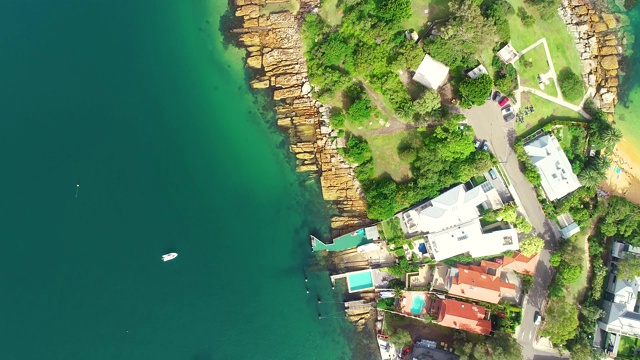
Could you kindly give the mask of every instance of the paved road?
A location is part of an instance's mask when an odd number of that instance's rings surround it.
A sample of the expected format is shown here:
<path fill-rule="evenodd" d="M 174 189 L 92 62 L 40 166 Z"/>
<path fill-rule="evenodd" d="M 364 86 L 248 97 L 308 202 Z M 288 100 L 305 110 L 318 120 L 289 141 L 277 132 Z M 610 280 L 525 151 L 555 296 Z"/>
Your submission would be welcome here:
<path fill-rule="evenodd" d="M 542 344 L 538 344 L 534 347 L 536 340 L 538 327 L 533 323 L 533 319 L 535 311 L 542 309 L 546 298 L 547 289 L 552 277 L 549 259 L 551 253 L 557 246 L 560 233 L 554 223 L 545 216 L 537 199 L 536 192 L 520 170 L 517 158 L 512 148 L 515 138 L 514 122 L 506 123 L 503 119 L 498 106 L 495 102 L 488 101 L 485 105 L 463 111 L 468 120 L 468 124 L 473 127 L 478 138 L 488 140 L 491 145 L 491 150 L 499 159 L 516 193 L 521 210 L 529 219 L 536 234 L 545 240 L 545 248 L 537 265 L 533 284 L 523 306 L 523 320 L 517 335 L 517 340 L 523 347 L 523 358 L 531 360 L 558 356 L 554 350 L 541 348 Z"/>

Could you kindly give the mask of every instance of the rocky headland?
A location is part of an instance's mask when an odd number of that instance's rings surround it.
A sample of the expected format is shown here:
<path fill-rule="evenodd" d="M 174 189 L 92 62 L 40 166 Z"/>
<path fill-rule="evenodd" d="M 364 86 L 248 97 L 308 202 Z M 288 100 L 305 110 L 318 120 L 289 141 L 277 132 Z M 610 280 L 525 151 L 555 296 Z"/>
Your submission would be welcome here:
<path fill-rule="evenodd" d="M 575 46 L 580 54 L 583 67 L 582 75 L 585 82 L 589 87 L 595 90 L 594 99 L 599 108 L 608 114 L 608 120 L 613 121 L 614 108 L 618 101 L 619 69 L 619 61 L 623 51 L 624 40 L 619 26 L 619 20 L 616 15 L 600 11 L 588 0 L 563 0 L 562 4 L 558 11 L 565 24 L 575 40 Z"/>
<path fill-rule="evenodd" d="M 277 104 L 275 108 L 278 126 L 290 135 L 290 150 L 296 155 L 298 171 L 319 175 L 324 199 L 332 202 L 339 213 L 331 219 L 331 226 L 334 237 L 361 227 L 368 223 L 364 198 L 352 168 L 338 152 L 339 140 L 335 131 L 330 128 L 329 121 L 330 109 L 314 99 L 311 92 L 312 88 L 308 81 L 306 61 L 300 31 L 305 14 L 317 10 L 320 0 L 299 0 L 300 6 L 296 14 L 286 11 L 266 13 L 266 7 L 288 2 L 288 0 L 236 0 L 236 16 L 242 18 L 242 27 L 234 30 L 238 35 L 239 44 L 247 50 L 246 65 L 253 70 L 254 77 L 250 82 L 252 89 L 269 88 L 273 90 L 273 98 Z"/>

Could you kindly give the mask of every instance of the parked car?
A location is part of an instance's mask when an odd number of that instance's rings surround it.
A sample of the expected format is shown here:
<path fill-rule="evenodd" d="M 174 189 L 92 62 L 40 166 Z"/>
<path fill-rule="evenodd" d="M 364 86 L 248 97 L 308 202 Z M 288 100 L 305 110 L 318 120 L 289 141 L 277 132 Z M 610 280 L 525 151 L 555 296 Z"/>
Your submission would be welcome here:
<path fill-rule="evenodd" d="M 496 172 L 493 168 L 489 170 L 488 173 L 492 180 L 496 180 L 497 178 L 497 176 Z"/>
<path fill-rule="evenodd" d="M 540 324 L 542 319 L 541 315 L 539 311 L 536 311 L 534 314 L 534 323 L 535 325 L 539 325 Z"/>
<path fill-rule="evenodd" d="M 482 149 L 486 151 L 489 151 L 489 142 L 485 140 L 482 146 Z"/>
<path fill-rule="evenodd" d="M 511 121 L 516 118 L 516 115 L 514 113 L 510 112 L 503 116 L 504 120 L 507 122 Z"/>
<path fill-rule="evenodd" d="M 497 89 L 493 94 L 493 101 L 497 101 L 496 102 L 501 98 L 502 95 L 499 90 L 498 92 Z"/>
<path fill-rule="evenodd" d="M 499 100 L 498 104 L 501 108 L 502 107 L 508 103 L 509 102 L 509 98 L 505 96 L 504 96 Z"/>
<path fill-rule="evenodd" d="M 480 148 L 481 144 L 482 143 L 478 140 L 475 140 L 474 143 L 474 145 L 476 149 Z"/>
<path fill-rule="evenodd" d="M 503 108 L 502 109 L 501 111 L 503 116 L 508 114 L 512 112 L 512 108 L 511 105 L 508 105 Z"/>

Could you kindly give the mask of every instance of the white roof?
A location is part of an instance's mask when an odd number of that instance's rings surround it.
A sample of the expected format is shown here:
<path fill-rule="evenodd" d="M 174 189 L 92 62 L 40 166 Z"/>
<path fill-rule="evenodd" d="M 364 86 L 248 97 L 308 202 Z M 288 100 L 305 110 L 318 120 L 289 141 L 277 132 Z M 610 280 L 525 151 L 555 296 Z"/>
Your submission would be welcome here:
<path fill-rule="evenodd" d="M 500 230 L 488 233 L 483 233 L 479 218 L 446 230 L 441 232 L 428 234 L 427 238 L 430 246 L 431 254 L 437 262 L 457 255 L 469 252 L 472 257 L 480 257 L 494 255 L 510 250 L 515 250 L 519 249 L 519 244 L 516 229 L 510 229 Z"/>
<path fill-rule="evenodd" d="M 508 44 L 498 51 L 497 55 L 502 61 L 506 63 L 510 63 L 514 61 L 517 57 L 518 53 L 513 46 L 509 43 Z"/>
<path fill-rule="evenodd" d="M 380 237 L 379 232 L 377 226 L 373 226 L 365 228 L 365 237 L 370 240 L 376 240 L 380 239 Z"/>
<path fill-rule="evenodd" d="M 612 251 L 612 255 L 616 257 L 621 258 L 625 257 L 627 253 L 632 253 L 636 255 L 640 255 L 640 247 L 636 247 L 625 243 L 615 241 L 613 242 Z"/>
<path fill-rule="evenodd" d="M 472 79 L 476 79 L 479 76 L 483 74 L 488 74 L 488 72 L 486 68 L 481 64 L 480 65 L 473 69 L 467 73 L 467 76 Z"/>
<path fill-rule="evenodd" d="M 467 222 L 480 216 L 477 207 L 484 202 L 487 201 L 487 197 L 481 187 L 475 187 L 468 191 L 465 189 L 464 185 L 459 185 L 450 190 L 408 212 L 415 223 L 418 230 L 425 233 L 431 233 L 436 232 Z"/>
<path fill-rule="evenodd" d="M 580 231 L 580 227 L 574 222 L 565 227 L 560 229 L 561 234 L 564 239 L 567 239 L 573 235 L 579 233 Z"/>
<path fill-rule="evenodd" d="M 551 135 L 546 135 L 537 138 L 525 144 L 524 149 L 531 159 L 531 163 L 537 167 L 541 177 L 542 186 L 546 194 L 550 201 L 556 200 L 565 196 L 580 187 L 581 185 L 576 175 L 574 174 L 570 163 L 555 137 Z"/>
<path fill-rule="evenodd" d="M 436 89 L 447 79 L 449 71 L 448 67 L 442 63 L 437 61 L 427 54 L 419 66 L 414 75 L 413 80 L 431 89 Z"/>
<path fill-rule="evenodd" d="M 635 278 L 633 281 L 621 280 L 617 280 L 614 287 L 613 296 L 613 302 L 605 301 L 604 308 L 607 314 L 605 319 L 607 331 L 620 332 L 631 335 L 640 336 L 640 313 L 634 311 L 638 293 L 640 286 L 639 279 Z"/>

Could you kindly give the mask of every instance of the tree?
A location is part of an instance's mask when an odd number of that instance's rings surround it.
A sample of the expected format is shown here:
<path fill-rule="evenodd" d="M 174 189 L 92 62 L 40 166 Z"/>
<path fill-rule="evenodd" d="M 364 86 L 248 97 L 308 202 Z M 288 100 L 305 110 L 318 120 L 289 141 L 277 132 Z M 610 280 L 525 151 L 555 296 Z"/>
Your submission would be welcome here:
<path fill-rule="evenodd" d="M 631 280 L 635 278 L 640 276 L 640 257 L 629 253 L 618 262 L 618 277 L 622 279 Z"/>
<path fill-rule="evenodd" d="M 560 252 L 554 252 L 556 253 L 552 254 L 549 261 L 552 266 L 557 267 L 559 266 L 562 260 L 562 256 Z"/>
<path fill-rule="evenodd" d="M 493 82 L 491 78 L 488 74 L 483 74 L 474 79 L 469 78 L 465 78 L 461 83 L 459 89 L 460 94 L 474 105 L 480 106 L 484 104 L 493 86 Z"/>
<path fill-rule="evenodd" d="M 568 67 L 565 67 L 559 72 L 558 77 L 558 82 L 563 96 L 566 100 L 571 101 L 576 101 L 581 99 L 584 93 L 584 85 L 582 79 Z"/>
<path fill-rule="evenodd" d="M 524 26 L 528 28 L 533 26 L 534 25 L 536 21 L 534 17 L 527 12 L 525 8 L 521 6 L 521 7 L 518 8 L 518 10 L 517 14 Z"/>
<path fill-rule="evenodd" d="M 407 346 L 410 346 L 412 342 L 412 339 L 410 334 L 407 330 L 398 328 L 389 336 L 389 341 L 395 345 L 400 348 L 403 348 Z"/>
<path fill-rule="evenodd" d="M 371 150 L 368 144 L 364 138 L 355 136 L 351 136 L 347 142 L 347 148 L 346 159 L 352 163 L 360 164 L 365 162 L 371 158 Z"/>
<path fill-rule="evenodd" d="M 332 32 L 324 43 L 322 47 L 324 54 L 324 59 L 328 65 L 339 65 L 342 63 L 343 59 L 350 55 L 353 49 L 352 45 L 346 42 L 342 35 L 338 32 Z"/>
<path fill-rule="evenodd" d="M 531 232 L 532 230 L 532 225 L 525 217 L 521 216 L 517 217 L 514 224 L 518 232 L 527 234 Z"/>
<path fill-rule="evenodd" d="M 562 262 L 558 268 L 558 272 L 557 276 L 560 283 L 564 285 L 574 284 L 580 276 L 582 271 L 582 267 L 577 265 L 573 265 L 566 262 Z"/>
<path fill-rule="evenodd" d="M 553 319 L 553 321 L 546 321 L 542 329 L 541 335 L 550 337 L 551 342 L 555 345 L 565 345 L 567 341 L 575 336 L 577 328 L 579 324 L 578 319 L 578 311 L 576 305 L 563 298 L 559 297 L 550 299 L 546 312 L 546 319 Z"/>
<path fill-rule="evenodd" d="M 377 6 L 378 8 L 377 15 L 384 19 L 386 21 L 392 23 L 399 23 L 411 16 L 411 4 L 410 0 L 377 0 Z"/>
<path fill-rule="evenodd" d="M 544 246 L 544 240 L 539 237 L 535 236 L 530 236 L 521 241 L 520 242 L 520 251 L 523 255 L 528 256 L 532 256 L 532 255 L 540 253 Z"/>
<path fill-rule="evenodd" d="M 347 113 L 347 118 L 351 123 L 356 124 L 361 124 L 370 119 L 372 115 L 372 106 L 371 101 L 366 96 L 365 98 L 356 100 L 350 107 Z"/>
<path fill-rule="evenodd" d="M 522 359 L 522 347 L 516 341 L 503 331 L 497 331 L 492 337 L 488 337 L 483 341 L 478 343 L 466 342 L 466 336 L 460 339 L 455 339 L 455 353 L 460 356 L 460 360 L 518 360 Z"/>
<path fill-rule="evenodd" d="M 427 115 L 436 111 L 441 108 L 441 96 L 436 90 L 430 89 L 424 92 L 424 95 L 415 101 L 414 102 L 414 110 L 419 114 L 423 116 Z"/>

